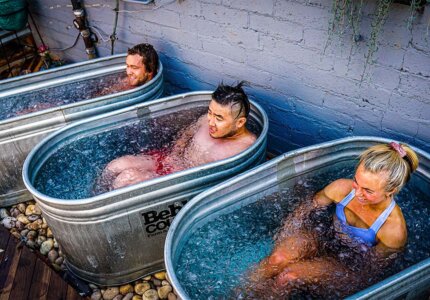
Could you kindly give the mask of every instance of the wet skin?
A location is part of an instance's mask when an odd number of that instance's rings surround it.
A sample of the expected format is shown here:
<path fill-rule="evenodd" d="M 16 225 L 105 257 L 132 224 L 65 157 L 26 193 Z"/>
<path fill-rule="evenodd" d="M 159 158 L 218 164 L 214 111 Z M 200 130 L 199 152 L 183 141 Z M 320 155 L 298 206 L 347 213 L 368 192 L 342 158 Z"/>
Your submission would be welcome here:
<path fill-rule="evenodd" d="M 276 286 L 283 288 L 295 281 L 303 283 L 327 282 L 331 278 L 326 275 L 336 272 L 353 281 L 356 276 L 338 262 L 330 258 L 324 257 L 314 258 L 318 248 L 317 238 L 313 233 L 303 230 L 295 232 L 281 234 L 270 256 L 264 259 L 251 277 L 251 281 L 256 282 L 273 277 Z M 340 179 L 333 182 L 316 194 L 313 200 L 313 207 L 299 207 L 285 223 L 283 228 L 292 228 L 295 216 L 300 216 L 300 212 L 326 206 L 332 203 L 338 203 L 353 189 L 357 190 L 355 196 L 345 208 L 345 214 L 348 225 L 368 229 L 391 202 L 395 191 L 385 191 L 387 174 L 383 172 L 373 173 L 365 170 L 363 166 L 359 164 L 353 180 L 347 179 Z M 377 233 L 377 244 L 372 249 L 376 256 L 385 257 L 400 250 L 406 243 L 407 235 L 406 224 L 400 208 L 396 205 L 390 215 Z"/>
<path fill-rule="evenodd" d="M 236 111 L 229 106 L 223 106 L 211 100 L 208 110 L 208 114 L 202 117 L 194 124 L 184 131 L 175 144 L 171 152 L 163 161 L 163 165 L 168 165 L 171 171 L 178 171 L 203 164 L 227 158 L 237 154 L 246 149 L 255 142 L 256 136 L 245 127 L 246 121 L 245 117 L 237 117 Z M 114 160 L 108 164 L 103 173 L 113 177 L 112 186 L 114 189 L 137 183 L 158 176 L 156 172 L 157 165 L 153 157 L 146 155 L 127 155 Z"/>
<path fill-rule="evenodd" d="M 145 83 L 153 78 L 153 72 L 147 72 L 146 68 L 142 61 L 142 57 L 137 54 L 133 54 L 135 55 L 128 55 L 126 58 L 126 73 L 127 75 L 128 83 L 133 86 L 137 86 L 141 85 Z"/>

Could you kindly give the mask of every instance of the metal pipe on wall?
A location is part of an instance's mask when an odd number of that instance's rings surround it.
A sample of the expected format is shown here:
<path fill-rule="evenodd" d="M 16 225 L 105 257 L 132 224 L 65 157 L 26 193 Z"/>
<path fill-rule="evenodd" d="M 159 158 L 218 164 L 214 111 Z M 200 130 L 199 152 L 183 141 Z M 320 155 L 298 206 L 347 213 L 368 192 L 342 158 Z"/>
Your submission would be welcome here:
<path fill-rule="evenodd" d="M 79 30 L 84 42 L 85 46 L 85 50 L 87 54 L 89 59 L 97 58 L 96 57 L 96 53 L 95 48 L 93 44 L 93 40 L 91 38 L 91 33 L 88 27 L 87 26 L 86 20 L 85 13 L 84 9 L 82 8 L 81 1 L 79 0 L 71 0 L 73 8 L 73 12 L 75 17 L 75 19 L 73 22 L 75 27 Z"/>

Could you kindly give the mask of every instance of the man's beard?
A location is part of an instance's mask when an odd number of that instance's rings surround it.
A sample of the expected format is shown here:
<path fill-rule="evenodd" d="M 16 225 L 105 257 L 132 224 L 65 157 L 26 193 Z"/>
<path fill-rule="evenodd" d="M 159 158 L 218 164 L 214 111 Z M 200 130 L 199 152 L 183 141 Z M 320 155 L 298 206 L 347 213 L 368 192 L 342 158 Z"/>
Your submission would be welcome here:
<path fill-rule="evenodd" d="M 128 75 L 128 83 L 133 86 L 139 86 L 147 82 L 148 80 L 148 76 L 149 78 L 148 74 L 145 74 L 145 76 L 142 80 L 138 80 L 136 77 L 132 77 L 136 79 L 131 79 L 130 75 L 129 77 Z M 133 84 L 132 81 L 135 81 L 136 83 L 137 84 Z"/>

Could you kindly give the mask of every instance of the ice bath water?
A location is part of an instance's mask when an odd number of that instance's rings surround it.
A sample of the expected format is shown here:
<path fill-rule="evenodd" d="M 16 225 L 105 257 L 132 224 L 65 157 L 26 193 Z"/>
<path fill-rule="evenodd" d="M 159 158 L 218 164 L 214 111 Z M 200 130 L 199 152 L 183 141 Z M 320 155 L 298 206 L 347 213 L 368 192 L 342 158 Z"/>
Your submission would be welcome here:
<path fill-rule="evenodd" d="M 261 199 L 251 204 L 242 207 L 238 205 L 236 210 L 219 216 L 193 231 L 181 250 L 175 270 L 179 281 L 186 292 L 191 299 L 227 299 L 236 298 L 241 287 L 251 269 L 270 253 L 274 244 L 274 237 L 283 223 L 283 219 L 297 207 L 302 199 L 309 197 L 337 178 L 351 178 L 355 168 L 351 166 L 335 169 L 322 175 L 310 178 L 304 178 L 293 188 L 280 188 L 275 192 L 261 191 Z M 389 271 L 383 276 L 388 276 L 427 258 L 430 257 L 430 241 L 428 237 L 430 226 L 428 221 L 430 210 L 430 203 L 425 201 L 426 197 L 407 185 L 395 199 L 402 209 L 408 226 L 408 243 L 402 259 L 398 259 Z M 308 299 L 316 297 L 305 293 L 299 296 Z"/>
<path fill-rule="evenodd" d="M 62 199 L 84 199 L 106 191 L 95 191 L 94 187 L 103 170 L 109 162 L 116 158 L 126 155 L 133 155 L 140 154 L 146 151 L 163 149 L 169 151 L 179 134 L 186 128 L 198 120 L 200 116 L 207 112 L 207 107 L 199 107 L 187 110 L 183 110 L 160 116 L 146 116 L 140 119 L 134 118 L 129 122 L 105 127 L 101 127 L 99 131 L 89 134 L 78 136 L 57 150 L 50 156 L 37 173 L 34 184 L 37 190 L 51 197 Z M 256 123 L 251 120 L 249 126 L 251 131 L 258 132 Z"/>
<path fill-rule="evenodd" d="M 0 120 L 2 120 L 46 109 L 74 103 L 123 91 L 133 88 L 126 83 L 126 76 L 125 72 L 119 72 L 91 79 L 84 80 L 53 87 L 49 87 L 35 91 L 20 94 L 16 96 L 5 97 L 0 103 L 1 107 L 0 112 Z"/>

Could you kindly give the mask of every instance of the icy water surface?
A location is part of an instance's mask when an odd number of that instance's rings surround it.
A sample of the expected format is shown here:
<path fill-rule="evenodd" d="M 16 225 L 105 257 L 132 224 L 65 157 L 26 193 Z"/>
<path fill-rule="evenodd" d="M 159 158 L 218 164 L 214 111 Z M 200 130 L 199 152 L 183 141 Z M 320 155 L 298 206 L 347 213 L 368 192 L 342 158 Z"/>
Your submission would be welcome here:
<path fill-rule="evenodd" d="M 35 91 L 20 94 L 13 96 L 3 98 L 0 103 L 1 107 L 0 112 L 0 120 L 2 120 L 35 112 L 58 106 L 70 104 L 123 91 L 134 88 L 126 83 L 126 73 L 123 71 L 116 73 L 57 86 L 50 87 Z"/>
<path fill-rule="evenodd" d="M 109 162 L 116 158 L 131 154 L 132 155 L 139 154 L 153 150 L 162 150 L 168 152 L 181 132 L 197 121 L 201 116 L 207 112 L 207 105 L 154 117 L 146 116 L 140 119 L 133 119 L 126 124 L 101 125 L 101 129 L 75 138 L 71 141 L 64 141 L 57 151 L 51 154 L 37 174 L 34 184 L 37 190 L 49 196 L 61 199 L 84 199 L 106 191 L 93 191 L 103 170 Z M 248 126 L 254 133 L 261 130 L 251 118 Z"/>
<path fill-rule="evenodd" d="M 313 178 L 305 178 L 292 188 L 283 188 L 268 195 L 262 194 L 261 199 L 249 205 L 245 206 L 230 213 L 219 216 L 195 230 L 185 244 L 181 251 L 178 262 L 175 268 L 179 281 L 191 299 L 222 299 L 243 298 L 243 285 L 251 271 L 261 260 L 270 254 L 274 244 L 274 236 L 279 230 L 284 218 L 294 210 L 302 200 L 308 198 L 336 178 L 351 178 L 354 170 L 351 166 L 335 170 Z M 397 197 L 396 201 L 401 207 L 408 225 L 409 240 L 403 257 L 399 258 L 383 276 L 389 276 L 430 256 L 429 222 L 430 204 L 426 196 L 407 186 Z M 316 299 L 328 296 L 311 293 L 304 287 L 302 292 L 295 294 L 294 299 Z M 279 295 L 268 292 L 265 297 L 279 300 Z M 363 288 L 355 289 L 351 287 L 351 294 Z M 330 297 L 338 298 L 335 293 L 330 293 Z M 243 299 L 257 299 L 248 295 Z M 330 223 L 333 209 L 328 214 Z"/>

